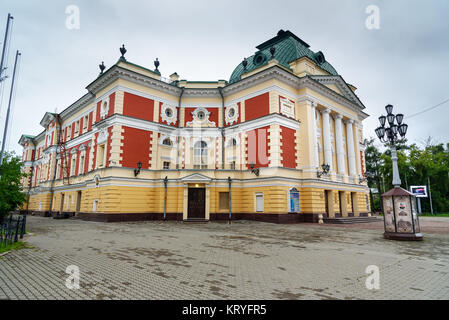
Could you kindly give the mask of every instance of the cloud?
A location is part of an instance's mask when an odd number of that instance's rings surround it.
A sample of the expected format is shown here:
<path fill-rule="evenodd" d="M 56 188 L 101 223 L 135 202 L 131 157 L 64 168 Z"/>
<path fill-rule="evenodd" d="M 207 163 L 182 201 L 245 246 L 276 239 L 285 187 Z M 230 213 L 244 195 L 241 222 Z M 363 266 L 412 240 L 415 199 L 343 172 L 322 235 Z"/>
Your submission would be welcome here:
<path fill-rule="evenodd" d="M 389 102 L 406 115 L 448 99 L 449 45 L 447 38 L 449 27 L 449 2 L 443 0 L 430 2 L 390 1 L 266 1 L 108 1 L 28 1 L 2 0 L 2 12 L 10 12 L 15 16 L 11 54 L 18 48 L 23 54 L 9 148 L 20 152 L 20 146 L 16 144 L 22 133 L 37 134 L 43 130 L 38 123 L 46 111 L 63 110 L 86 92 L 85 88 L 99 73 L 98 65 L 103 60 L 108 67 L 116 62 L 120 55 L 118 48 L 124 43 L 128 49 L 127 60 L 152 68 L 154 59 L 158 57 L 161 62 L 160 70 L 165 77 L 176 71 L 182 79 L 197 80 L 228 79 L 236 65 L 245 57 L 252 55 L 256 50 L 255 46 L 275 35 L 279 29 L 290 30 L 311 45 L 311 49 L 323 51 L 327 59 L 348 82 L 358 87 L 357 93 L 366 106 L 366 112 L 372 116 L 364 122 L 365 136 L 373 136 L 378 117 Z M 445 122 L 449 115 L 449 106 L 445 105 L 410 121 L 409 136 L 410 141 L 418 141 L 429 134 L 442 142 L 449 141 L 449 134 Z M 80 7 L 80 31 L 65 29 L 65 7 L 71 3 Z M 365 8 L 372 4 L 379 5 L 381 22 L 379 31 L 365 29 Z M 1 112 L 3 127 L 7 93 L 5 89 Z"/>

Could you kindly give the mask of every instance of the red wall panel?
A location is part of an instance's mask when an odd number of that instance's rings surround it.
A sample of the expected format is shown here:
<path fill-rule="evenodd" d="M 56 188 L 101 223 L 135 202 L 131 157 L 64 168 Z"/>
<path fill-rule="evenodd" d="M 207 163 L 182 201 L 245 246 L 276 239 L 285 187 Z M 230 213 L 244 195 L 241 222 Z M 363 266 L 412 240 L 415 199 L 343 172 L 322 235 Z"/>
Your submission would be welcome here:
<path fill-rule="evenodd" d="M 124 126 L 123 139 L 122 138 L 123 146 L 121 147 L 122 153 L 122 162 L 121 160 L 122 167 L 136 168 L 139 161 L 142 163 L 142 169 L 149 169 L 150 151 L 150 132 L 143 130 Z"/>
<path fill-rule="evenodd" d="M 247 132 L 247 136 L 246 140 L 247 146 L 247 152 L 246 156 L 247 164 L 247 169 L 250 169 L 250 164 L 254 163 L 256 168 L 261 167 L 268 167 L 269 163 L 268 159 L 269 149 L 269 131 L 268 133 L 269 126 L 264 127 L 260 128 Z"/>
<path fill-rule="evenodd" d="M 129 116 L 149 121 L 153 121 L 154 107 L 154 102 L 153 100 L 142 97 L 125 92 L 124 97 L 123 114 Z"/>
<path fill-rule="evenodd" d="M 266 115 L 269 114 L 269 94 L 267 91 L 267 93 L 254 97 L 245 101 L 245 121 L 246 121 L 261 117 Z"/>
<path fill-rule="evenodd" d="M 295 144 L 296 146 L 295 137 L 295 130 L 281 126 L 281 141 L 282 143 L 281 152 L 283 160 L 282 161 L 282 166 L 289 168 L 296 168 L 296 155 Z"/>

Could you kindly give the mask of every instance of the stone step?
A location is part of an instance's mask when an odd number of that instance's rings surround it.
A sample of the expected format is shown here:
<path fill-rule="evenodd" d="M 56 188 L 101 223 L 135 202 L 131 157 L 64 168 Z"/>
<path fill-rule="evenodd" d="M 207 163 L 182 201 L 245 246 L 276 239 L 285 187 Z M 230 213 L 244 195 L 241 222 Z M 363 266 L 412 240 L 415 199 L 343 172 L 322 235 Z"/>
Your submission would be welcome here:
<path fill-rule="evenodd" d="M 183 222 L 194 223 L 206 223 L 210 221 L 203 218 L 187 218 L 189 219 L 183 220 Z"/>
<path fill-rule="evenodd" d="M 345 224 L 364 223 L 370 223 L 375 222 L 382 221 L 382 218 L 378 217 L 346 217 L 342 218 L 324 218 L 323 221 L 324 223 L 333 224 Z"/>

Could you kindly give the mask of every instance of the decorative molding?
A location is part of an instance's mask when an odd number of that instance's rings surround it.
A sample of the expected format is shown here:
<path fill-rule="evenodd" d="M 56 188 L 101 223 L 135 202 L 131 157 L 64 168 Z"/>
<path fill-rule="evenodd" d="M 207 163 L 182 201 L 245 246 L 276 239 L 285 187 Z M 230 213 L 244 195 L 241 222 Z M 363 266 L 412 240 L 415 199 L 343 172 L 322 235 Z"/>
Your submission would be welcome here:
<path fill-rule="evenodd" d="M 237 123 L 239 116 L 238 106 L 237 104 L 233 104 L 225 108 L 225 118 L 226 124 L 230 124 L 231 125 L 235 122 Z"/>
<path fill-rule="evenodd" d="M 161 121 L 166 121 L 168 125 L 173 124 L 175 124 L 177 121 L 177 108 L 174 106 L 164 103 L 163 102 L 161 109 L 160 118 L 161 116 Z"/>
<path fill-rule="evenodd" d="M 193 117 L 192 121 L 186 123 L 186 126 L 191 126 L 198 125 L 202 126 L 203 125 L 209 125 L 215 127 L 216 123 L 212 121 L 212 123 L 209 119 L 211 113 L 205 108 L 203 107 L 198 107 L 192 112 L 191 113 Z"/>

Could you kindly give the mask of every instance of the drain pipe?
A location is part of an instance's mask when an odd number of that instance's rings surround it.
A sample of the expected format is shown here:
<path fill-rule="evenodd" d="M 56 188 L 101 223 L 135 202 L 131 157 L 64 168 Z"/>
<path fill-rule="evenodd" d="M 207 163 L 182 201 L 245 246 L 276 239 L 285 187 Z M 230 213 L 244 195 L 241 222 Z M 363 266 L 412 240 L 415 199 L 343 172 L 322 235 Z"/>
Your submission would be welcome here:
<path fill-rule="evenodd" d="M 222 87 L 218 87 L 218 90 L 221 96 L 222 102 L 222 126 L 221 130 L 222 138 L 222 169 L 225 169 L 225 136 L 224 132 L 225 128 L 225 113 L 224 102 L 224 98 L 222 90 Z"/>
<path fill-rule="evenodd" d="M 231 224 L 232 217 L 232 213 L 231 206 L 232 208 L 231 204 L 232 206 L 231 197 L 231 185 L 232 181 L 231 177 L 228 177 L 228 181 L 229 191 L 228 193 L 229 197 L 229 224 Z"/>
<path fill-rule="evenodd" d="M 178 106 L 178 133 L 177 142 L 178 140 L 177 147 L 177 159 L 176 166 L 178 170 L 179 168 L 179 153 L 180 139 L 180 135 L 179 131 L 181 119 L 181 99 L 185 89 L 185 87 L 181 87 L 181 92 L 179 97 Z"/>
<path fill-rule="evenodd" d="M 165 222 L 166 218 L 166 214 L 167 200 L 167 187 L 168 177 L 166 176 L 163 181 L 164 181 L 164 194 L 165 192 L 164 197 L 164 214 L 163 219 Z"/>

